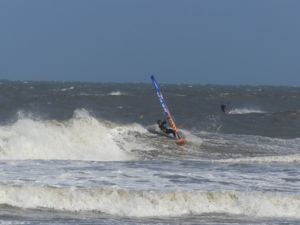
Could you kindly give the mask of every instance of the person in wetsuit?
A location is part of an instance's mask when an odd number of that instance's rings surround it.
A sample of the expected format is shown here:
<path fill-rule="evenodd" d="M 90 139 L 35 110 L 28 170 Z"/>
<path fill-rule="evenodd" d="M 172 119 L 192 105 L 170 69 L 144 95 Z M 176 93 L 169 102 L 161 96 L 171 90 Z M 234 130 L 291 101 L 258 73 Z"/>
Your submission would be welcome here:
<path fill-rule="evenodd" d="M 221 104 L 220 107 L 221 107 L 221 111 L 225 112 L 223 113 L 228 113 L 228 109 L 226 105 L 225 104 Z"/>
<path fill-rule="evenodd" d="M 177 138 L 178 137 L 176 132 L 174 132 L 176 131 L 172 129 L 167 127 L 167 122 L 164 120 L 165 121 L 157 120 L 157 123 L 161 131 L 162 131 L 167 134 L 173 134 L 174 138 Z"/>

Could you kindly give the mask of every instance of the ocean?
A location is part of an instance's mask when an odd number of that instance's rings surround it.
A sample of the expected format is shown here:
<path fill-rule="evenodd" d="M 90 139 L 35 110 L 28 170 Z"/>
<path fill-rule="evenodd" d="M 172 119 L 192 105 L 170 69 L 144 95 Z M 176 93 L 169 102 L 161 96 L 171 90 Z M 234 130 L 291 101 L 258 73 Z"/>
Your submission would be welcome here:
<path fill-rule="evenodd" d="M 172 138 L 161 134 L 156 125 L 156 121 L 163 118 L 162 110 L 151 84 L 138 84 L 61 82 L 7 81 L 1 80 L 0 88 L 0 224 L 176 224 L 300 224 L 300 87 L 248 86 L 228 86 L 173 84 L 162 84 L 161 89 L 178 126 L 187 140 L 187 145 L 177 146 Z M 220 104 L 226 104 L 230 111 L 225 114 L 220 109 Z"/>

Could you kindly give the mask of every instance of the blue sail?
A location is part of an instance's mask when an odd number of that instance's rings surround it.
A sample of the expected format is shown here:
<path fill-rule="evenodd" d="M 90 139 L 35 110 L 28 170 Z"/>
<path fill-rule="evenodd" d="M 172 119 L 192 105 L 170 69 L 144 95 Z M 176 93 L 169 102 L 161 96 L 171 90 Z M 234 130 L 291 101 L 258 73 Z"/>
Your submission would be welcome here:
<path fill-rule="evenodd" d="M 175 123 L 165 102 L 162 94 L 160 90 L 160 88 L 154 76 L 152 75 L 151 74 L 151 79 L 157 95 L 164 112 L 167 120 L 171 128 L 172 127 L 177 133 L 177 128 Z"/>

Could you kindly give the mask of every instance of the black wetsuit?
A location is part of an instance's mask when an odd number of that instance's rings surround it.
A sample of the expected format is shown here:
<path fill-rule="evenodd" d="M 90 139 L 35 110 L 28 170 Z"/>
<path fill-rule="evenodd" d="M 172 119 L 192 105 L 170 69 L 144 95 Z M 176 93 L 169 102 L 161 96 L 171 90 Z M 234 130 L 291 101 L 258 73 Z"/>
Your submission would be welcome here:
<path fill-rule="evenodd" d="M 165 133 L 167 134 L 171 134 L 172 133 L 175 138 L 177 137 L 176 132 L 174 130 L 167 127 L 167 123 L 168 122 L 164 121 L 159 124 L 159 128 Z"/>
<path fill-rule="evenodd" d="M 222 104 L 220 106 L 222 111 L 225 113 L 227 112 L 227 110 L 226 105 Z"/>

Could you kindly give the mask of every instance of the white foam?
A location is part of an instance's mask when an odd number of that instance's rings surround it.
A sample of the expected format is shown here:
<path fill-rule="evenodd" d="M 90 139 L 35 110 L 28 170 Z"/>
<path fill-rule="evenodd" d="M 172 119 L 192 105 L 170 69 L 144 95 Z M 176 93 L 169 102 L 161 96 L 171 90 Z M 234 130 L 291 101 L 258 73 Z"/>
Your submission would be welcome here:
<path fill-rule="evenodd" d="M 112 215 L 138 217 L 154 217 L 169 216 L 198 215 L 206 213 L 223 213 L 237 215 L 244 215 L 254 217 L 281 217 L 300 218 L 300 194 L 269 193 L 226 191 L 228 192 L 198 192 L 192 191 L 188 192 L 182 191 L 161 192 L 149 191 L 132 191 L 124 189 L 108 188 L 99 188 L 87 189 L 71 187 L 67 188 L 44 187 L 34 186 L 16 186 L 0 185 L 0 204 L 7 204 L 15 207 L 36 209 L 43 208 L 65 211 L 96 211 Z"/>
<path fill-rule="evenodd" d="M 127 93 L 118 91 L 114 91 L 109 93 L 106 95 L 115 96 L 122 96 L 129 95 Z"/>
<path fill-rule="evenodd" d="M 135 158 L 130 152 L 131 149 L 125 149 L 119 146 L 115 139 L 117 138 L 105 121 L 100 121 L 91 116 L 86 110 L 75 110 L 73 118 L 65 122 L 53 121 L 47 121 L 35 120 L 27 116 L 19 115 L 19 119 L 14 124 L 6 126 L 0 126 L 0 159 L 48 159 L 75 160 L 93 160 L 108 161 L 131 160 Z"/>
<path fill-rule="evenodd" d="M 60 89 L 60 91 L 65 92 L 66 91 L 75 89 L 74 86 L 70 86 L 72 87 L 64 88 Z"/>
<path fill-rule="evenodd" d="M 117 142 L 119 146 L 121 146 L 125 149 L 132 149 L 134 150 L 138 149 L 144 151 L 148 151 L 153 149 L 153 147 L 148 145 L 145 141 L 144 143 L 142 137 L 140 142 L 138 138 L 143 136 L 144 135 L 149 135 L 149 131 L 139 124 L 136 123 L 125 125 L 123 126 L 119 126 L 112 128 L 110 132 L 115 138 L 116 144 Z"/>
<path fill-rule="evenodd" d="M 300 155 L 298 154 L 294 154 L 292 155 L 274 156 L 269 156 L 253 157 L 239 158 L 235 159 L 231 159 L 215 160 L 216 162 L 235 163 L 270 163 L 274 162 L 279 163 L 300 163 Z"/>
<path fill-rule="evenodd" d="M 222 97 L 223 96 L 227 96 L 231 94 L 226 92 L 225 93 L 221 93 L 218 95 Z"/>
<path fill-rule="evenodd" d="M 229 109 L 231 110 L 227 113 L 230 114 L 243 114 L 258 113 L 264 113 L 266 112 L 259 109 L 243 108 L 236 108 L 234 109 Z"/>
<path fill-rule="evenodd" d="M 14 220 L 10 221 L 5 220 L 1 221 L 0 220 L 0 225 L 3 225 L 1 224 L 6 225 L 20 225 L 29 224 L 27 223 L 22 221 Z"/>
<path fill-rule="evenodd" d="M 203 139 L 195 135 L 194 135 L 190 132 L 186 130 L 181 130 L 181 131 L 184 135 L 184 136 L 188 142 L 188 143 L 192 143 L 194 145 L 199 147 L 200 146 L 203 144 Z"/>

